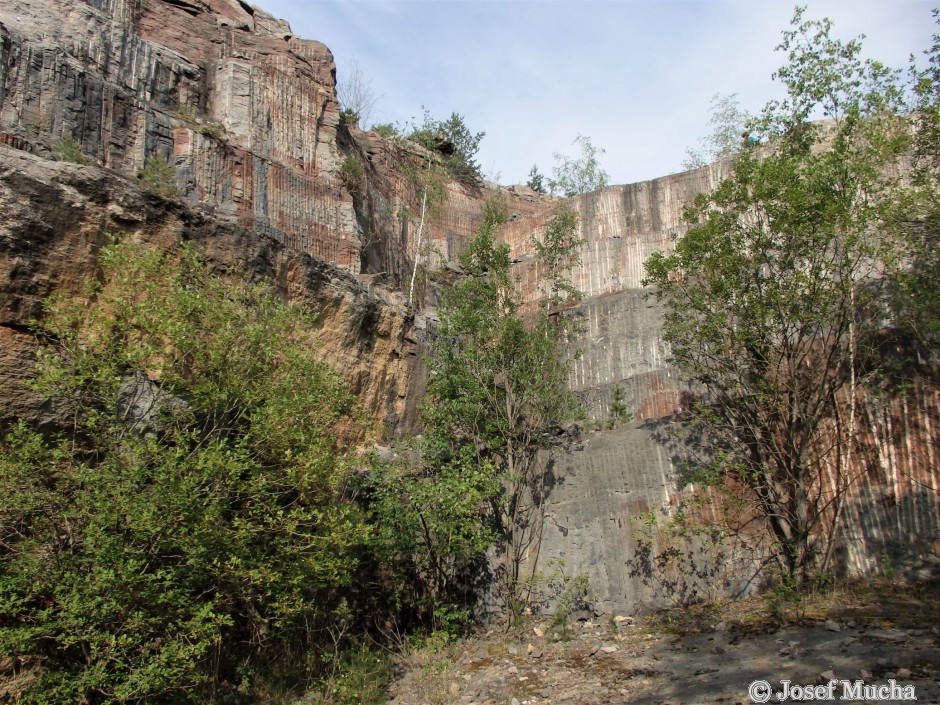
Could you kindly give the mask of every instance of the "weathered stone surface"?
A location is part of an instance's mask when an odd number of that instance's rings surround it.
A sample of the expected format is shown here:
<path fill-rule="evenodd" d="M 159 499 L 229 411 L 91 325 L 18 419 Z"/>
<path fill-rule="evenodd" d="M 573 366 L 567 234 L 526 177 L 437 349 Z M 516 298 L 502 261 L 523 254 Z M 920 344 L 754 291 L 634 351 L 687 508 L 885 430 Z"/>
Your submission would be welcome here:
<path fill-rule="evenodd" d="M 277 240 L 141 190 L 121 178 L 98 168 L 52 162 L 0 145 L 0 225 L 0 367 L 5 392 L 0 395 L 0 413 L 49 421 L 39 399 L 26 388 L 37 343 L 29 331 L 30 320 L 41 316 L 42 303 L 53 291 L 77 297 L 84 296 L 84 282 L 96 275 L 96 253 L 112 232 L 170 251 L 185 239 L 200 243 L 211 263 L 221 271 L 240 269 L 271 279 L 291 302 L 304 302 L 319 313 L 318 354 L 338 369 L 380 424 L 377 433 L 413 427 L 424 378 L 412 319 L 398 294 L 375 287 L 339 268 L 290 249 Z"/>
<path fill-rule="evenodd" d="M 320 354 L 338 368 L 389 436 L 417 428 L 415 409 L 427 376 L 420 357 L 441 287 L 458 274 L 455 259 L 478 224 L 485 201 L 502 190 L 494 185 L 447 182 L 448 201 L 430 214 L 418 243 L 419 171 L 428 154 L 414 144 L 394 143 L 340 124 L 332 55 L 322 43 L 295 38 L 287 24 L 239 0 L 7 0 L 0 8 L 0 288 L 0 411 L 52 423 L 55 417 L 24 385 L 36 344 L 27 327 L 52 291 L 82 297 L 85 280 L 96 275 L 95 255 L 107 232 L 118 232 L 169 250 L 182 239 L 198 240 L 219 269 L 243 268 L 271 279 L 290 301 L 305 301 L 320 312 Z M 555 463 L 557 481 L 549 500 L 541 550 L 529 567 L 543 570 L 559 559 L 570 575 L 585 571 L 602 606 L 623 611 L 653 596 L 627 565 L 635 548 L 630 519 L 643 511 L 667 507 L 680 496 L 673 453 L 662 444 L 662 425 L 688 402 L 689 384 L 669 362 L 669 350 L 662 340 L 662 312 L 641 285 L 646 257 L 670 246 L 672 233 L 682 232 L 681 211 L 698 193 L 716 186 L 728 165 L 722 162 L 703 169 L 572 198 L 584 244 L 573 281 L 587 296 L 572 312 L 583 325 L 569 383 L 584 402 L 589 426 L 604 429 Z M 862 405 L 856 459 L 866 470 L 847 509 L 841 563 L 852 570 L 876 570 L 882 554 L 906 557 L 917 570 L 930 570 L 940 537 L 937 456 L 940 399 L 935 389 L 924 386 L 898 401 Z M 514 218 L 504 229 L 526 296 L 533 302 L 546 292 L 546 283 L 535 262 L 533 246 L 557 202 L 520 187 L 503 190 Z M 140 190 L 131 182 L 151 154 L 169 158 L 181 196 L 170 201 Z M 82 167 L 43 159 L 64 136 L 72 136 L 96 166 Z M 617 388 L 635 420 L 627 425 L 609 417 Z M 364 175 L 361 183 L 344 183 L 340 171 L 346 160 L 358 160 Z M 408 305 L 416 260 L 414 304 Z"/>

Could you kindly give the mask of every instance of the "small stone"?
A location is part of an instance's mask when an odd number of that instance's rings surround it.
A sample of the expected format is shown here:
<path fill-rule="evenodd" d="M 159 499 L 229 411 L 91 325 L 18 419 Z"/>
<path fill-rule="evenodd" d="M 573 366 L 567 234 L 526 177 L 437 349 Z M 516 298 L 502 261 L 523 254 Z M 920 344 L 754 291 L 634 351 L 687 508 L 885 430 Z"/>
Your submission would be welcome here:
<path fill-rule="evenodd" d="M 533 644 L 529 643 L 526 648 L 527 654 L 532 654 L 535 650 L 536 647 Z"/>
<path fill-rule="evenodd" d="M 516 675 L 519 673 L 518 668 L 514 665 L 509 667 L 508 672 L 511 675 Z"/>
<path fill-rule="evenodd" d="M 606 646 L 601 647 L 600 651 L 601 651 L 605 653 L 614 653 L 618 651 L 618 646 L 608 645 Z"/>
<path fill-rule="evenodd" d="M 521 705 L 519 700 L 518 699 L 514 697 L 511 701 L 511 705 Z"/>
<path fill-rule="evenodd" d="M 544 630 L 537 626 L 533 628 L 534 635 L 535 634 L 539 638 L 543 637 L 545 633 Z"/>
<path fill-rule="evenodd" d="M 899 668 L 897 671 L 897 677 L 903 679 L 907 679 L 911 678 L 912 674 L 911 670 L 907 668 Z"/>
<path fill-rule="evenodd" d="M 833 620 L 830 619 L 825 622 L 825 628 L 829 631 L 836 632 L 840 632 L 841 628 L 839 624 Z"/>
<path fill-rule="evenodd" d="M 661 661 L 664 657 L 663 654 L 659 653 L 654 653 L 653 655 L 652 653 L 652 658 L 657 661 Z"/>
<path fill-rule="evenodd" d="M 515 646 L 512 646 L 508 647 L 508 653 L 511 655 L 518 655 L 519 651 L 517 647 Z"/>
<path fill-rule="evenodd" d="M 618 624 L 624 622 L 633 623 L 633 618 L 631 617 L 620 615 L 614 616 L 614 622 Z"/>
<path fill-rule="evenodd" d="M 720 621 L 719 623 L 715 625 L 714 630 L 715 631 L 719 632 L 724 631 L 726 630 L 727 626 L 725 621 Z"/>
<path fill-rule="evenodd" d="M 539 659 L 543 657 L 543 652 L 541 649 L 537 649 L 530 652 L 530 657 L 534 659 Z"/>
<path fill-rule="evenodd" d="M 834 673 L 832 669 L 820 673 L 820 678 L 822 683 L 828 683 L 832 681 L 837 681 L 838 679 Z"/>
<path fill-rule="evenodd" d="M 873 679 L 873 674 L 869 671 L 861 668 L 860 673 L 860 678 L 865 681 Z"/>
<path fill-rule="evenodd" d="M 452 696 L 458 695 L 460 690 L 460 684 L 456 682 L 452 682 L 449 686 L 449 691 Z"/>

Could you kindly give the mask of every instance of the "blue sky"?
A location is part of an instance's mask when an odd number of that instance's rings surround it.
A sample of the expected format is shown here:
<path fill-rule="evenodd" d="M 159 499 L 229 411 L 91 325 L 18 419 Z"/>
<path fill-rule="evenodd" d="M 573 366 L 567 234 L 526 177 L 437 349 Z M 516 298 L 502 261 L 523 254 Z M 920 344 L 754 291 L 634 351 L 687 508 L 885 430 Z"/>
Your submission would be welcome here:
<path fill-rule="evenodd" d="M 581 133 L 605 150 L 601 163 L 615 183 L 632 183 L 681 170 L 685 150 L 708 132 L 709 103 L 714 93 L 737 93 L 742 106 L 755 112 L 778 92 L 770 76 L 784 59 L 774 48 L 789 25 L 794 3 L 780 0 L 404 0 L 255 0 L 267 11 L 290 22 L 295 34 L 323 42 L 334 52 L 340 81 L 356 64 L 378 98 L 372 122 L 406 123 L 421 119 L 421 106 L 443 120 L 456 110 L 474 132 L 485 131 L 478 159 L 485 174 L 503 184 L 524 183 L 533 163 L 550 175 L 556 152 L 578 156 L 573 141 Z M 864 33 L 866 54 L 891 65 L 906 67 L 908 56 L 926 49 L 936 28 L 930 13 L 937 0 L 808 0 L 808 17 L 833 19 L 835 36 L 848 39 Z"/>

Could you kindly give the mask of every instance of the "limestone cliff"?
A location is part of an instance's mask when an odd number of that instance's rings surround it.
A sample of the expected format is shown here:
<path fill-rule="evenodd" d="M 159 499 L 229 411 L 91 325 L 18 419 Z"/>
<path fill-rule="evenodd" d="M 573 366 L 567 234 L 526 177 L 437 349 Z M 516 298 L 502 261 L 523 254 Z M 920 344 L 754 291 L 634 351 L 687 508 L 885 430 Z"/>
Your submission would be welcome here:
<path fill-rule="evenodd" d="M 25 385 L 36 344 L 27 325 L 53 290 L 81 296 L 85 280 L 96 275 L 95 253 L 112 231 L 169 249 L 182 239 L 199 241 L 219 269 L 243 268 L 274 281 L 288 300 L 306 302 L 321 313 L 321 354 L 340 370 L 389 436 L 416 428 L 415 407 L 425 385 L 421 348 L 435 298 L 432 270 L 453 261 L 478 224 L 483 204 L 499 187 L 449 182 L 447 201 L 429 220 L 424 247 L 417 244 L 414 212 L 420 196 L 409 173 L 426 155 L 416 147 L 397 145 L 340 123 L 332 55 L 323 44 L 294 37 L 287 24 L 239 0 L 9 0 L 0 7 L 0 375 L 0 412 L 54 422 L 54 410 L 43 407 Z M 643 261 L 683 229 L 680 215 L 696 194 L 717 185 L 726 166 L 720 163 L 692 172 L 572 198 L 584 244 L 574 282 L 587 296 L 571 313 L 582 322 L 581 357 L 573 361 L 571 387 L 584 401 L 588 422 L 605 427 L 617 388 L 635 418 L 631 423 L 586 435 L 582 443 L 557 458 L 540 553 L 529 558 L 533 570 L 559 558 L 568 574 L 585 572 L 602 606 L 620 610 L 655 594 L 630 567 L 635 541 L 632 516 L 669 505 L 678 497 L 674 452 L 663 440 L 662 428 L 681 407 L 689 385 L 672 366 L 661 334 L 663 314 L 642 288 Z M 922 545 L 916 540 L 940 538 L 936 449 L 940 400 L 935 389 L 920 388 L 911 396 L 891 404 L 872 401 L 864 410 L 865 480 L 849 507 L 845 565 L 870 570 L 884 553 Z M 514 218 L 504 229 L 525 291 L 533 302 L 545 291 L 531 246 L 551 214 L 553 202 L 519 188 L 503 190 Z M 146 159 L 154 154 L 169 161 L 180 197 L 167 200 L 134 184 Z M 75 140 L 92 165 L 81 166 L 49 160 L 67 136 Z M 416 305 L 408 305 L 408 281 L 418 258 L 424 265 Z M 362 166 L 363 179 L 349 184 L 341 175 L 349 159 Z"/>

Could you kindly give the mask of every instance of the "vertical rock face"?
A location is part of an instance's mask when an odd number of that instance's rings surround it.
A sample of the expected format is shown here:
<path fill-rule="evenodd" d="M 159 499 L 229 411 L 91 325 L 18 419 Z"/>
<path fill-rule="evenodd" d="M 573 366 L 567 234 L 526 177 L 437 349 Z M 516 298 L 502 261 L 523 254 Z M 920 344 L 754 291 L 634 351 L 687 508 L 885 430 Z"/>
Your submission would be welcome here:
<path fill-rule="evenodd" d="M 546 279 L 535 263 L 533 243 L 551 216 L 555 201 L 518 189 L 450 182 L 447 201 L 429 214 L 418 243 L 421 166 L 428 155 L 415 145 L 395 144 L 340 124 L 332 56 L 324 44 L 295 37 L 287 24 L 240 0 L 8 0 L 0 6 L 0 349 L 0 412 L 54 422 L 56 413 L 32 396 L 24 381 L 37 345 L 28 326 L 53 290 L 81 297 L 85 280 L 96 275 L 95 254 L 111 231 L 171 250 L 181 238 L 198 241 L 219 269 L 243 268 L 273 280 L 288 300 L 306 302 L 319 311 L 321 354 L 339 369 L 389 435 L 417 429 L 415 409 L 426 381 L 420 348 L 436 297 L 433 270 L 454 260 L 479 223 L 484 202 L 502 191 L 513 218 L 504 230 L 525 294 L 533 303 L 546 293 Z M 679 497 L 674 461 L 659 429 L 685 404 L 690 385 L 669 362 L 669 351 L 662 338 L 662 311 L 642 287 L 644 261 L 683 231 L 682 208 L 721 180 L 727 163 L 573 198 L 584 242 L 573 278 L 586 297 L 568 312 L 582 323 L 569 384 L 584 403 L 589 433 L 580 445 L 556 458 L 539 553 L 528 557 L 531 570 L 545 569 L 557 559 L 568 574 L 586 573 L 600 604 L 618 610 L 657 596 L 629 566 L 637 542 L 632 517 L 669 506 Z M 937 468 L 939 400 L 935 389 L 924 386 L 897 402 L 864 404 L 856 462 L 866 470 L 847 508 L 843 564 L 854 571 L 876 568 L 880 557 L 940 537 Z M 168 200 L 141 190 L 133 182 L 149 157 L 168 160 L 180 197 Z M 93 167 L 44 160 L 61 148 L 65 137 L 75 140 Z M 615 398 L 634 414 L 631 424 L 610 419 Z M 342 168 L 353 160 L 362 168 L 363 179 L 351 183 Z"/>
<path fill-rule="evenodd" d="M 210 262 L 221 271 L 244 269 L 253 275 L 272 279 L 288 301 L 307 304 L 319 313 L 318 354 L 341 372 L 381 425 L 376 431 L 415 427 L 415 408 L 423 386 L 419 349 L 412 318 L 398 296 L 369 284 L 341 269 L 286 247 L 275 239 L 151 194 L 104 170 L 45 160 L 0 145 L 0 282 L 0 413 L 54 424 L 56 411 L 45 406 L 27 387 L 37 345 L 29 323 L 42 314 L 42 302 L 55 291 L 73 297 L 84 297 L 84 282 L 97 275 L 96 254 L 110 231 L 170 252 L 183 240 L 199 242 Z"/>
<path fill-rule="evenodd" d="M 0 99 L 0 130 L 42 148 L 68 135 L 79 142 L 83 152 L 102 165 L 132 177 L 152 154 L 172 162 L 183 199 L 192 205 L 205 204 L 241 224 L 267 234 L 295 249 L 357 272 L 359 240 L 352 200 L 335 176 L 340 159 L 336 138 L 338 115 L 332 54 L 323 44 L 293 37 L 287 24 L 236 0 L 174 0 L 118 1 L 42 0 L 5 3 L 0 12 L 3 53 L 0 62 L 5 80 Z"/>
<path fill-rule="evenodd" d="M 609 188 L 571 199 L 580 216 L 581 264 L 572 271 L 573 280 L 586 298 L 568 312 L 580 322 L 582 331 L 575 344 L 581 355 L 572 357 L 570 386 L 584 402 L 588 434 L 582 443 L 556 459 L 552 475 L 557 478 L 547 502 L 541 545 L 529 558 L 529 570 L 547 574 L 560 563 L 569 575 L 586 574 L 600 606 L 612 610 L 626 610 L 636 603 L 664 598 L 653 581 L 637 570 L 635 517 L 646 512 L 668 513 L 681 497 L 674 444 L 668 441 L 669 418 L 684 408 L 693 392 L 687 379 L 669 363 L 669 350 L 662 338 L 663 310 L 643 286 L 644 262 L 653 252 L 670 249 L 673 235 L 686 230 L 680 216 L 697 194 L 713 189 L 727 173 L 729 162 L 719 162 L 697 170 L 637 184 Z M 853 446 L 856 480 L 848 495 L 837 570 L 854 573 L 875 571 L 882 556 L 888 556 L 895 566 L 913 569 L 940 546 L 940 498 L 936 450 L 940 437 L 937 421 L 940 394 L 934 385 L 917 385 L 907 396 L 865 400 Z M 545 294 L 545 282 L 532 258 L 531 239 L 540 235 L 550 214 L 547 206 L 542 212 L 511 222 L 507 234 L 526 293 L 534 300 Z M 610 416 L 616 398 L 633 413 L 633 421 L 625 425 Z"/>
<path fill-rule="evenodd" d="M 419 253 L 414 217 L 401 217 L 420 197 L 406 176 L 411 156 L 377 138 L 340 125 L 332 54 L 322 43 L 295 38 L 287 24 L 240 0 L 11 0 L 0 5 L 0 143 L 14 148 L 3 152 L 0 197 L 6 206 L 0 267 L 8 272 L 0 323 L 10 329 L 0 364 L 18 368 L 33 350 L 25 326 L 42 299 L 55 290 L 81 292 L 81 280 L 94 274 L 94 254 L 106 231 L 138 233 L 143 239 L 168 230 L 156 205 L 136 211 L 149 198 L 130 185 L 152 156 L 168 161 L 180 196 L 162 207 L 188 221 L 215 222 L 226 237 L 205 243 L 221 267 L 241 267 L 261 256 L 263 267 L 294 298 L 303 298 L 320 311 L 324 352 L 391 434 L 415 429 L 415 404 L 424 383 L 417 347 L 423 333 L 400 292 L 418 254 L 425 263 L 430 251 L 455 254 L 478 223 L 482 205 L 497 189 L 451 183 L 448 207 L 429 218 Z M 75 141 L 86 159 L 104 169 L 82 169 L 26 157 L 25 152 L 54 157 L 67 139 Z M 346 184 L 340 174 L 346 160 L 359 160 L 366 177 L 362 184 Z M 320 263 L 312 280 L 294 265 L 305 256 Z M 202 237 L 183 223 L 171 228 L 174 237 Z M 41 232 L 46 243 L 37 251 L 27 234 Z"/>

